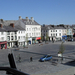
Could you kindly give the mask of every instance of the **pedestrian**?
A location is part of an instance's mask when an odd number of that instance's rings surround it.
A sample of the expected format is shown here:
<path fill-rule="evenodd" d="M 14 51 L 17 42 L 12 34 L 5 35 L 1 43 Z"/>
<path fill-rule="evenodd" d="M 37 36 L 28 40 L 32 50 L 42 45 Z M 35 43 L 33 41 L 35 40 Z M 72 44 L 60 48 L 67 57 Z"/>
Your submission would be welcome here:
<path fill-rule="evenodd" d="M 21 57 L 19 53 L 18 60 L 20 63 L 21 61 Z"/>
<path fill-rule="evenodd" d="M 52 36 L 52 41 L 54 44 L 54 40 Z"/>
<path fill-rule="evenodd" d="M 30 61 L 33 61 L 32 57 L 30 57 Z"/>

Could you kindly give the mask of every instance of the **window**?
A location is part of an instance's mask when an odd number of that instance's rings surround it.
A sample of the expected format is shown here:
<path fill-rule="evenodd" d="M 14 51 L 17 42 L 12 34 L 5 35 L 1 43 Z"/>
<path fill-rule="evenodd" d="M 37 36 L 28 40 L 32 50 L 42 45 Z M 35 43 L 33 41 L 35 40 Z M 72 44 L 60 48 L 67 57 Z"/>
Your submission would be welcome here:
<path fill-rule="evenodd" d="M 22 34 L 22 31 L 21 32 Z"/>
<path fill-rule="evenodd" d="M 11 40 L 13 40 L 13 36 L 11 36 Z"/>
<path fill-rule="evenodd" d="M 52 37 L 52 34 L 51 35 Z"/>
<path fill-rule="evenodd" d="M 28 27 L 27 30 L 28 32 Z"/>
<path fill-rule="evenodd" d="M 7 38 L 8 42 L 10 40 L 10 36 L 8 36 Z"/>
<path fill-rule="evenodd" d="M 10 32 L 7 32 L 7 35 L 10 35 Z"/>
<path fill-rule="evenodd" d="M 61 30 L 58 31 L 61 32 Z"/>
<path fill-rule="evenodd" d="M 57 30 L 56 31 L 57 33 Z"/>
<path fill-rule="evenodd" d="M 25 36 L 22 37 L 25 38 Z"/>
<path fill-rule="evenodd" d="M 55 34 L 52 35 L 55 36 Z"/>
<path fill-rule="evenodd" d="M 32 35 L 33 37 L 33 32 Z"/>
<path fill-rule="evenodd" d="M 17 32 L 14 33 L 17 34 Z"/>
<path fill-rule="evenodd" d="M 52 33 L 52 30 L 51 31 Z"/>
<path fill-rule="evenodd" d="M 19 32 L 20 34 L 20 31 Z"/>
<path fill-rule="evenodd" d="M 15 36 L 15 40 L 17 40 L 17 36 Z"/>
<path fill-rule="evenodd" d="M 57 32 L 56 35 L 57 37 Z"/>
<path fill-rule="evenodd" d="M 22 40 L 22 35 L 21 38 Z"/>
<path fill-rule="evenodd" d="M 2 40 L 4 40 L 4 37 L 1 37 Z"/>
<path fill-rule="evenodd" d="M 34 35 L 35 37 L 35 32 Z"/>
<path fill-rule="evenodd" d="M 5 34 L 3 33 L 5 32 L 1 32 L 1 35 Z"/>
<path fill-rule="evenodd" d="M 17 38 L 20 39 L 20 36 Z"/>
<path fill-rule="evenodd" d="M 31 36 L 31 33 L 29 33 L 29 36 Z"/>
<path fill-rule="evenodd" d="M 31 28 L 28 29 L 31 31 Z"/>
<path fill-rule="evenodd" d="M 59 33 L 59 36 L 61 36 L 61 33 Z"/>
<path fill-rule="evenodd" d="M 55 32 L 55 30 L 52 31 Z"/>

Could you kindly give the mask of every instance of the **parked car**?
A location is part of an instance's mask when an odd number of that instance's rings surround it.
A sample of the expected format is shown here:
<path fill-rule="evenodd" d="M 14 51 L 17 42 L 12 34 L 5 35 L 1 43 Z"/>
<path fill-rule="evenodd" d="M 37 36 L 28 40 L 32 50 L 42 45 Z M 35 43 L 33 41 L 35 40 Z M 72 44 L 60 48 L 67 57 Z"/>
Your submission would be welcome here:
<path fill-rule="evenodd" d="M 73 41 L 73 39 L 72 38 L 68 38 L 68 41 Z"/>
<path fill-rule="evenodd" d="M 39 61 L 43 61 L 42 62 L 51 60 L 52 58 L 52 56 L 50 55 L 46 55 L 42 57 L 42 59 L 41 57 Z"/>

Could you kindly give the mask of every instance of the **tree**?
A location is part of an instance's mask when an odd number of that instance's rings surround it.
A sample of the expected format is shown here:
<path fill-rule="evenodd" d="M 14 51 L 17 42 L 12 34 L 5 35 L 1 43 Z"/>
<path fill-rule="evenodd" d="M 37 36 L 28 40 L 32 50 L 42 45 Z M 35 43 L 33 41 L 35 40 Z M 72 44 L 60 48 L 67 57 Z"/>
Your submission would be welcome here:
<path fill-rule="evenodd" d="M 43 42 L 43 37 L 41 33 L 41 39 Z"/>
<path fill-rule="evenodd" d="M 57 52 L 62 54 L 63 54 L 63 53 L 65 49 L 63 43 L 64 42 L 62 42 L 59 48 L 59 52 Z"/>
<path fill-rule="evenodd" d="M 58 54 L 61 54 L 60 58 L 61 56 L 61 64 L 63 60 L 63 53 L 65 49 L 63 43 L 64 42 L 62 42 L 59 48 L 59 50 Z"/>
<path fill-rule="evenodd" d="M 46 33 L 46 40 L 49 40 L 48 33 Z"/>
<path fill-rule="evenodd" d="M 26 43 L 28 47 L 28 34 L 26 34 Z"/>

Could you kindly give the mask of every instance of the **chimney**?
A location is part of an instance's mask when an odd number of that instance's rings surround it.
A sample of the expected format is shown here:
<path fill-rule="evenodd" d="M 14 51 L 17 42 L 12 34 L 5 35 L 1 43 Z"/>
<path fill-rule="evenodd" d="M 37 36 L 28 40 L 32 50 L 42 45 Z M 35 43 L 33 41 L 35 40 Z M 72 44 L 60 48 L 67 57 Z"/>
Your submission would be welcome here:
<path fill-rule="evenodd" d="M 32 17 L 31 16 L 31 21 L 34 22 L 34 18 Z"/>
<path fill-rule="evenodd" d="M 1 23 L 0 25 L 1 29 L 3 26 Z"/>
<path fill-rule="evenodd" d="M 10 26 L 12 26 L 14 29 L 14 23 L 11 23 Z"/>
<path fill-rule="evenodd" d="M 27 17 L 26 16 L 26 21 L 29 22 L 29 18 Z"/>
<path fill-rule="evenodd" d="M 20 15 L 19 17 L 20 21 L 22 18 Z"/>

